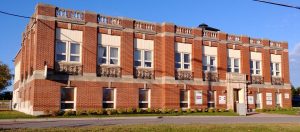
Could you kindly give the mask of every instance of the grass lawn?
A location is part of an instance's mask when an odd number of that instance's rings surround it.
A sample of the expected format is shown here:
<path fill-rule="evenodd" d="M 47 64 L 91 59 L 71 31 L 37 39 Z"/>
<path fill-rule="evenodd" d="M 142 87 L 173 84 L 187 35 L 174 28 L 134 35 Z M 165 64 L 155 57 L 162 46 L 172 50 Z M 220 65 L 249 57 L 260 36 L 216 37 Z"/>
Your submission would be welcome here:
<path fill-rule="evenodd" d="M 0 111 L 0 119 L 14 119 L 31 118 L 97 118 L 114 117 L 131 117 L 148 116 L 237 116 L 237 114 L 233 112 L 216 112 L 210 113 L 206 112 L 192 113 L 184 113 L 180 114 L 176 113 L 172 114 L 123 114 L 105 115 L 91 115 L 67 116 L 46 117 L 38 117 L 29 115 L 16 111 Z"/>
<path fill-rule="evenodd" d="M 34 116 L 28 115 L 21 112 L 15 111 L 0 111 L 0 119 L 12 119 L 27 118 L 36 118 Z"/>
<path fill-rule="evenodd" d="M 287 110 L 282 110 L 268 111 L 263 111 L 265 112 L 262 111 L 260 112 L 265 113 L 276 114 L 280 114 L 295 115 L 300 115 L 300 108 L 295 108 Z"/>
<path fill-rule="evenodd" d="M 67 131 L 65 132 L 74 131 L 91 131 L 112 132 L 119 132 L 117 131 L 124 132 L 194 132 L 198 131 L 211 132 L 299 132 L 300 128 L 300 124 L 296 124 L 198 124 L 184 125 L 174 124 L 152 125 L 144 125 L 146 124 L 138 125 L 128 125 L 106 126 L 92 126 L 88 127 L 70 128 L 50 128 L 28 129 L 15 129 L 1 130 L 0 128 L 0 131 L 27 131 L 31 132 L 38 131 Z"/>

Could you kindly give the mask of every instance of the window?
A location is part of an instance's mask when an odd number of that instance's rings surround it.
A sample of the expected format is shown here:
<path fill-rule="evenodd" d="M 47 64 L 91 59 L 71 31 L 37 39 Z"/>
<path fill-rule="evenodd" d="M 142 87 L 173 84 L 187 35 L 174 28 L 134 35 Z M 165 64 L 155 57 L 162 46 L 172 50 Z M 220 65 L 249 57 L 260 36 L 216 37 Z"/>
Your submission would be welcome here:
<path fill-rule="evenodd" d="M 117 47 L 105 46 L 99 45 L 98 48 L 98 64 L 106 64 L 115 65 L 119 65 L 119 48 Z"/>
<path fill-rule="evenodd" d="M 261 109 L 262 108 L 261 103 L 262 99 L 261 101 L 261 93 L 256 93 L 256 107 L 257 109 Z"/>
<path fill-rule="evenodd" d="M 271 75 L 274 76 L 281 76 L 280 68 L 280 66 L 281 68 L 280 63 L 276 63 L 272 62 L 270 66 L 271 66 Z"/>
<path fill-rule="evenodd" d="M 261 75 L 261 61 L 255 60 L 251 60 L 250 63 L 250 73 L 253 75 Z"/>
<path fill-rule="evenodd" d="M 139 89 L 139 108 L 150 108 L 149 101 L 150 103 L 149 99 L 150 101 L 150 93 L 148 89 Z"/>
<path fill-rule="evenodd" d="M 74 110 L 75 108 L 75 88 L 61 88 L 61 109 L 64 110 Z"/>
<path fill-rule="evenodd" d="M 215 91 L 210 90 L 209 92 L 208 90 L 208 96 L 207 94 L 208 98 L 207 96 L 208 100 L 208 107 L 210 108 L 214 108 L 215 106 Z"/>
<path fill-rule="evenodd" d="M 189 91 L 185 90 L 180 90 L 180 108 L 189 108 Z"/>
<path fill-rule="evenodd" d="M 55 53 L 56 51 L 55 55 L 56 54 L 55 58 L 57 62 L 80 62 L 80 60 L 81 54 L 80 56 L 81 49 L 81 45 L 78 43 L 73 42 L 69 42 L 57 41 L 56 44 Z"/>
<path fill-rule="evenodd" d="M 276 100 L 276 105 L 277 107 L 281 107 L 281 94 L 280 93 L 276 93 L 276 98 L 275 102 Z"/>
<path fill-rule="evenodd" d="M 111 88 L 104 88 L 103 91 L 103 108 L 114 108 L 115 102 L 115 89 Z"/>
<path fill-rule="evenodd" d="M 191 69 L 190 61 L 191 59 L 190 53 L 186 53 L 180 52 L 182 53 L 176 52 L 175 53 L 175 68 L 178 69 L 187 69 L 185 70 Z"/>
<path fill-rule="evenodd" d="M 239 73 L 239 69 L 241 69 L 239 67 L 240 63 L 239 59 L 240 60 L 239 58 L 228 58 L 227 61 L 227 72 L 232 72 Z"/>
<path fill-rule="evenodd" d="M 144 50 L 136 49 L 134 53 L 134 66 L 137 67 L 141 67 L 146 68 L 144 67 L 151 68 L 152 66 L 152 51 L 148 50 Z"/>
<path fill-rule="evenodd" d="M 203 61 L 202 59 L 203 63 L 203 71 L 216 71 L 216 64 L 217 66 L 216 61 L 216 57 L 215 56 L 211 56 L 203 55 Z"/>

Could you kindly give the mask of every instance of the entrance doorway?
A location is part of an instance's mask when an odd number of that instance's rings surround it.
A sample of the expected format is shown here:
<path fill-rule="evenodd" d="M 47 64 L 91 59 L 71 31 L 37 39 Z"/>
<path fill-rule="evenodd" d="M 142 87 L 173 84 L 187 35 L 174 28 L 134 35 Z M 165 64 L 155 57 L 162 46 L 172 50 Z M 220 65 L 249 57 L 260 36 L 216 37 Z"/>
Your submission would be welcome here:
<path fill-rule="evenodd" d="M 237 112 L 237 105 L 239 102 L 239 93 L 240 89 L 234 89 L 233 92 L 233 98 L 234 108 L 234 112 Z"/>

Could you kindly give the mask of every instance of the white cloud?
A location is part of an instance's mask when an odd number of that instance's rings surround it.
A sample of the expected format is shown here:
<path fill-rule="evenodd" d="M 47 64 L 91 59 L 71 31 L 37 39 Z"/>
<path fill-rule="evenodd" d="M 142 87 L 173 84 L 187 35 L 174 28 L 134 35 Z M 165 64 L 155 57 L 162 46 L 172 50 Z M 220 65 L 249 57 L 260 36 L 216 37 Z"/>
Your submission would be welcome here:
<path fill-rule="evenodd" d="M 300 80 L 298 79 L 300 74 L 300 65 L 299 67 L 300 61 L 300 43 L 297 43 L 292 49 L 289 53 L 290 65 L 290 71 L 291 83 L 296 86 L 300 86 Z"/>

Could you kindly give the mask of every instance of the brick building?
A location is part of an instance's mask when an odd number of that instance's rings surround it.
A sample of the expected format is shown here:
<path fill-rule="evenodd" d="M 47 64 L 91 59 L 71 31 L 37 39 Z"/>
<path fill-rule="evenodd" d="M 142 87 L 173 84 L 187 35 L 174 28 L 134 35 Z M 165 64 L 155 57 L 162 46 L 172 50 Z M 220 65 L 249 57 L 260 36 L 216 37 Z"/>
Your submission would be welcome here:
<path fill-rule="evenodd" d="M 291 88 L 289 75 L 288 42 L 278 42 L 265 39 L 259 39 L 246 36 L 228 34 L 203 24 L 198 27 L 192 28 L 179 26 L 172 23 L 153 23 L 121 17 L 113 17 L 86 11 L 75 11 L 44 4 L 38 4 L 32 17 L 23 34 L 21 48 L 15 58 L 15 77 L 13 97 L 13 105 L 15 110 L 34 115 L 40 115 L 46 111 L 59 110 L 67 110 L 113 108 L 170 108 L 175 109 L 184 108 L 198 108 L 235 109 L 237 105 L 245 105 L 249 110 L 254 109 L 282 107 L 286 108 L 291 107 Z"/>

